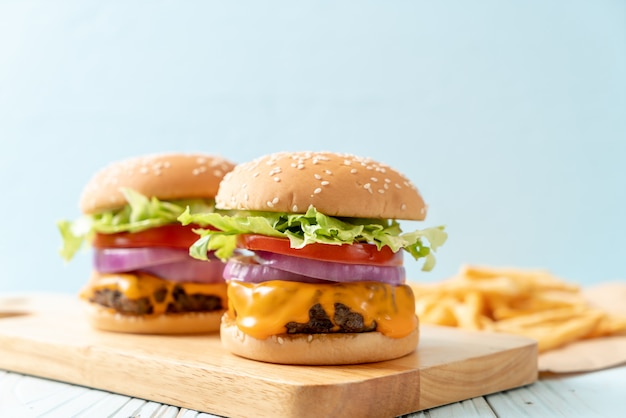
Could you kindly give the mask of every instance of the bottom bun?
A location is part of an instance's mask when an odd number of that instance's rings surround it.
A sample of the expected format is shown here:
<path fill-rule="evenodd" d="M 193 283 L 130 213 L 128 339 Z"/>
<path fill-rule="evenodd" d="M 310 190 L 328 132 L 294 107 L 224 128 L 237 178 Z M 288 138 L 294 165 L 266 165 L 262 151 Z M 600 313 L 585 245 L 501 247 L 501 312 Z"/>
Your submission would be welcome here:
<path fill-rule="evenodd" d="M 411 353 L 416 349 L 419 341 L 419 327 L 404 338 L 390 338 L 379 332 L 324 334 L 284 334 L 271 337 L 263 340 L 252 337 L 242 332 L 236 325 L 235 321 L 226 313 L 222 318 L 220 336 L 223 347 L 234 354 L 250 359 L 272 363 L 302 365 L 338 365 L 366 363 L 395 359 Z"/>
<path fill-rule="evenodd" d="M 225 310 L 206 312 L 195 312 L 157 315 L 151 316 L 125 315 L 115 312 L 109 308 L 96 304 L 83 301 L 88 320 L 92 327 L 102 330 L 125 333 L 146 334 L 196 334 L 214 332 L 218 331 L 220 326 L 220 320 Z"/>

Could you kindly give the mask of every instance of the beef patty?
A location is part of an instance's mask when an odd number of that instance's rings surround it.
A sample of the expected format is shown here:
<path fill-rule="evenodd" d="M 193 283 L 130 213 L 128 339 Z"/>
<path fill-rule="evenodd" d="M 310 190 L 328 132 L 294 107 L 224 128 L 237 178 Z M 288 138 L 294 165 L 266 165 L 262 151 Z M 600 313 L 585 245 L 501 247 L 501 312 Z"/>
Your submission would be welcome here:
<path fill-rule="evenodd" d="M 307 334 L 328 333 L 354 333 L 369 332 L 377 330 L 375 320 L 369 327 L 365 326 L 362 315 L 358 313 L 351 311 L 349 307 L 341 303 L 334 303 L 335 312 L 332 320 L 320 304 L 313 305 L 309 310 L 309 321 L 306 323 L 290 322 L 285 325 L 287 329 L 287 334 L 294 334 L 303 333 Z M 339 330 L 333 330 L 334 326 L 338 326 Z"/>
<path fill-rule="evenodd" d="M 148 297 L 144 297 L 136 299 L 130 299 L 118 290 L 108 289 L 101 289 L 96 291 L 89 301 L 114 309 L 122 314 L 131 315 L 143 315 L 155 313 L 152 299 Z M 219 310 L 223 309 L 222 301 L 220 297 L 215 295 L 199 294 L 187 294 L 182 286 L 173 286 L 171 293 L 172 301 L 169 302 L 166 309 L 166 313 L 205 312 Z M 161 303 L 166 300 L 168 291 L 165 287 L 153 292 L 154 301 Z"/>

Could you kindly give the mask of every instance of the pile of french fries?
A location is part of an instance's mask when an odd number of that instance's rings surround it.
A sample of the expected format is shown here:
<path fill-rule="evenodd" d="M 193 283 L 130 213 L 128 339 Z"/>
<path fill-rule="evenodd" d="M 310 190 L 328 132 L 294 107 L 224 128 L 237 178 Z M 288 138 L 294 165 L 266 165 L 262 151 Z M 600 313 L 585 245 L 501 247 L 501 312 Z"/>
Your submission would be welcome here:
<path fill-rule="evenodd" d="M 429 284 L 409 283 L 415 293 L 417 314 L 421 323 L 456 327 L 472 330 L 484 330 L 522 335 L 536 340 L 540 352 L 560 347 L 578 340 L 626 332 L 626 318 L 609 313 L 589 304 L 578 286 L 558 278 L 543 270 L 502 268 L 464 265 L 456 276 L 441 282 Z"/>

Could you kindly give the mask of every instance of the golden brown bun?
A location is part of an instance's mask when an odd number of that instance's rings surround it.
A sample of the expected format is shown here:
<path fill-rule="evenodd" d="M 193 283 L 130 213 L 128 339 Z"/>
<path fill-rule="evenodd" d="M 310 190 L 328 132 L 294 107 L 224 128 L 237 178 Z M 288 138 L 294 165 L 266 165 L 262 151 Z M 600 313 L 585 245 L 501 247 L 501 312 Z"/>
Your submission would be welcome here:
<path fill-rule="evenodd" d="M 153 316 L 141 316 L 123 315 L 103 306 L 85 301 L 82 301 L 89 323 L 96 329 L 123 333 L 146 334 L 197 334 L 215 332 L 219 330 L 221 317 L 224 312 L 223 310 L 203 313 L 190 313 L 168 314 Z"/>
<path fill-rule="evenodd" d="M 403 175 L 389 166 L 373 160 L 352 155 L 327 152 L 281 152 L 264 156 L 238 166 L 224 177 L 216 197 L 216 207 L 222 209 L 253 210 L 277 212 L 304 213 L 311 204 L 319 211 L 330 216 L 390 219 L 423 220 L 426 215 L 426 206 L 417 188 Z"/>
<path fill-rule="evenodd" d="M 85 187 L 78 205 L 83 213 L 90 214 L 106 210 L 118 208 L 127 203 L 119 188 L 130 188 L 148 197 L 155 197 L 162 200 L 169 200 L 193 198 L 213 198 L 218 190 L 219 184 L 224 175 L 235 167 L 233 163 L 218 156 L 196 153 L 192 154 L 166 153 L 136 157 L 112 163 L 95 174 Z"/>
<path fill-rule="evenodd" d="M 225 314 L 222 318 L 220 333 L 221 342 L 225 349 L 242 357 L 265 362 L 284 364 L 311 365 L 336 365 L 365 363 L 389 360 L 401 357 L 415 351 L 419 341 L 419 326 L 405 338 L 391 338 L 377 332 L 330 334 L 285 334 L 268 338 L 264 340 L 255 338 L 243 333 L 229 315 Z"/>

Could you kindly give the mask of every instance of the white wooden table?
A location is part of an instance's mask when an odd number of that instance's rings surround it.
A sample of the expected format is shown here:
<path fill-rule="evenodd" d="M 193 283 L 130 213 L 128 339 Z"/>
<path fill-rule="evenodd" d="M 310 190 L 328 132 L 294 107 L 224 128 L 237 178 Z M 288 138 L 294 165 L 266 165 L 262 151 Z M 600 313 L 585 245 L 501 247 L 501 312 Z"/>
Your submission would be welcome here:
<path fill-rule="evenodd" d="M 580 374 L 543 376 L 536 382 L 528 386 L 414 413 L 406 417 L 601 417 L 626 417 L 626 365 L 620 367 Z M 0 370 L 0 418 L 46 417 L 63 417 L 176 418 L 207 418 L 213 415 L 88 388 Z"/>

